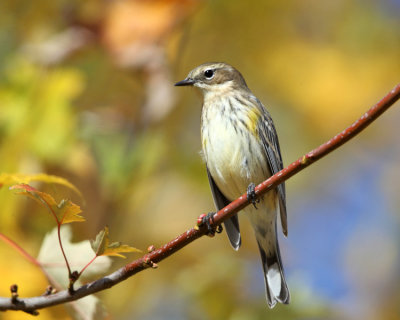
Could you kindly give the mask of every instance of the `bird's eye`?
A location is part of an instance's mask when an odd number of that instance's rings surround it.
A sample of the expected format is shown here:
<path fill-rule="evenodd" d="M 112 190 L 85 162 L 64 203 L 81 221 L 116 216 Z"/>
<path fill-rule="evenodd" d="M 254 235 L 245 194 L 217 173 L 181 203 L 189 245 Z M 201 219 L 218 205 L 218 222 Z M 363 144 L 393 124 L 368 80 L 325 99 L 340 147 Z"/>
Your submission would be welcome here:
<path fill-rule="evenodd" d="M 214 70 L 210 69 L 209 69 L 205 71 L 204 74 L 207 79 L 212 79 L 214 75 Z"/>

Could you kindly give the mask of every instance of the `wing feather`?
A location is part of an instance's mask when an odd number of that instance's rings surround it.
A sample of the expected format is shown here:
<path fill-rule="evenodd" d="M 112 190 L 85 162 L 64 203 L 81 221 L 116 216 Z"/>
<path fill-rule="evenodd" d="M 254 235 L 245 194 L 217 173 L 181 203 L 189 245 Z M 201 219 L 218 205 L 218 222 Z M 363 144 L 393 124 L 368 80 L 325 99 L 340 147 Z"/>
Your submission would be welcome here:
<path fill-rule="evenodd" d="M 238 250 L 241 244 L 241 238 L 237 213 L 233 216 L 224 222 L 224 225 L 229 239 L 232 246 L 235 250 Z M 207 173 L 213 197 L 214 203 L 218 211 L 223 208 L 231 202 L 225 197 L 216 184 L 209 171 L 207 167 Z"/>
<path fill-rule="evenodd" d="M 258 129 L 266 154 L 268 162 L 268 165 L 272 175 L 276 174 L 278 172 L 284 168 L 280 149 L 278 137 L 276 131 L 273 121 L 270 115 L 266 109 L 263 105 L 258 99 L 254 97 L 256 100 L 257 108 L 259 108 L 262 115 L 258 123 Z M 283 233 L 287 236 L 288 232 L 287 222 L 286 199 L 286 195 L 285 184 L 284 182 L 277 186 L 279 198 L 280 215 Z"/>

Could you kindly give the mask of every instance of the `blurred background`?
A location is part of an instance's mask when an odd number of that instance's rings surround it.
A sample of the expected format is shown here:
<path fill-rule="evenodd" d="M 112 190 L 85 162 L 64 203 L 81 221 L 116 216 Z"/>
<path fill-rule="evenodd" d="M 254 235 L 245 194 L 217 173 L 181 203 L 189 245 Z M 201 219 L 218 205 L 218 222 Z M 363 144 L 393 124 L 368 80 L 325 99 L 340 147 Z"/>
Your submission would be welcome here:
<path fill-rule="evenodd" d="M 144 250 L 150 245 L 160 246 L 193 225 L 198 215 L 214 210 L 204 165 L 199 154 L 201 97 L 195 89 L 173 87 L 174 82 L 184 79 L 191 69 L 206 61 L 225 61 L 242 71 L 250 88 L 268 108 L 275 121 L 286 165 L 345 128 L 398 83 L 400 78 L 400 0 L 281 1 L 193 0 L 80 1 L 76 0 L 38 1 L 2 0 L 0 4 L 0 172 L 29 174 L 43 172 L 67 178 L 81 190 L 85 201 L 61 186 L 38 185 L 59 200 L 67 197 L 81 205 L 87 222 L 72 225 L 73 241 L 91 240 L 104 225 L 109 225 L 111 238 Z M 108 319 L 400 319 L 400 184 L 399 107 L 399 102 L 362 134 L 329 156 L 287 181 L 289 238 L 280 237 L 281 252 L 292 297 L 291 305 L 269 310 L 266 305 L 262 270 L 255 241 L 247 219 L 242 215 L 243 245 L 238 253 L 231 249 L 225 234 L 198 240 L 160 264 L 158 269 L 145 271 L 98 295 Z M 37 256 L 44 237 L 55 226 L 51 217 L 33 201 L 17 197 L 5 187 L 0 190 L 0 232 L 14 240 L 33 256 Z M 48 283 L 42 272 L 4 242 L 0 242 L 0 296 L 9 296 L 9 286 L 17 282 L 21 297 L 41 295 Z M 40 311 L 39 319 L 91 319 L 84 313 L 68 312 L 62 305 Z M 8 312 L 0 314 L 1 319 L 32 319 L 29 314 Z M 139 256 L 130 253 L 127 260 L 114 259 L 111 271 Z"/>

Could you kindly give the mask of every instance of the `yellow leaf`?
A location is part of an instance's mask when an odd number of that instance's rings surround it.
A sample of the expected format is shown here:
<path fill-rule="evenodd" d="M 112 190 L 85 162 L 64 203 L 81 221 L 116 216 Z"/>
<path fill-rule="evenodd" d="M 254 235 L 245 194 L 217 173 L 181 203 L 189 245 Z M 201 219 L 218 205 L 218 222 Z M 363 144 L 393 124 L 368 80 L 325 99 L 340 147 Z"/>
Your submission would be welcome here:
<path fill-rule="evenodd" d="M 79 206 L 75 204 L 69 200 L 62 199 L 58 205 L 52 196 L 48 193 L 42 192 L 31 186 L 26 184 L 16 184 L 18 185 L 11 186 L 9 190 L 16 190 L 18 195 L 24 195 L 29 197 L 33 199 L 50 211 L 50 212 L 57 221 L 58 224 L 64 224 L 74 222 L 81 222 L 86 220 L 78 214 L 82 212 Z"/>
<path fill-rule="evenodd" d="M 142 252 L 139 249 L 131 247 L 127 245 L 124 245 L 118 242 L 109 243 L 109 231 L 108 227 L 106 227 L 98 233 L 95 240 L 91 240 L 91 245 L 93 250 L 97 256 L 115 256 L 123 258 L 127 258 L 125 256 L 119 253 L 126 252 Z"/>
<path fill-rule="evenodd" d="M 46 193 L 38 191 L 37 189 L 27 184 L 23 183 L 15 185 L 14 185 L 10 187 L 10 190 L 16 190 L 16 194 L 20 195 L 24 195 L 27 196 L 36 201 L 41 205 L 46 207 L 48 209 L 52 207 L 57 205 L 55 199 L 50 195 Z"/>
<path fill-rule="evenodd" d="M 37 174 L 16 174 L 0 173 L 0 188 L 2 185 L 21 184 L 28 184 L 32 181 L 39 181 L 47 183 L 59 184 L 69 188 L 79 195 L 82 199 L 82 194 L 74 185 L 64 178 L 52 175 L 48 175 L 43 173 Z"/>
<path fill-rule="evenodd" d="M 86 220 L 83 217 L 78 214 L 82 212 L 82 211 L 79 206 L 73 203 L 69 200 L 64 200 L 63 198 L 57 206 L 58 209 L 57 216 L 61 218 L 61 224 L 64 224 L 74 222 L 81 222 Z"/>

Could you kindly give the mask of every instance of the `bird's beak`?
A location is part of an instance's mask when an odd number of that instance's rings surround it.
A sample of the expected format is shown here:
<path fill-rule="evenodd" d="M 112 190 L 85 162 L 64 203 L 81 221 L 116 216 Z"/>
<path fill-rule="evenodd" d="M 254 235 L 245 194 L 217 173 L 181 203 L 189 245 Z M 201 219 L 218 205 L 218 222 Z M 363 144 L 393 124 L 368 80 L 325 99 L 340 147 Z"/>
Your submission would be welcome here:
<path fill-rule="evenodd" d="M 194 80 L 190 78 L 187 78 L 183 80 L 176 83 L 175 82 L 175 86 L 189 86 L 194 84 L 195 82 Z"/>

